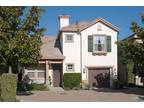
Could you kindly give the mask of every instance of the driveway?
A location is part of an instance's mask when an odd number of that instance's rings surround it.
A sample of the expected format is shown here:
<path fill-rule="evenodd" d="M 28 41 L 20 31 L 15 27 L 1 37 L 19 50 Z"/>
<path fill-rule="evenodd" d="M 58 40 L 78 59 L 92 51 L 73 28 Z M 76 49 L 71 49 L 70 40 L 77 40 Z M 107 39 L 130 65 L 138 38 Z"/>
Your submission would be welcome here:
<path fill-rule="evenodd" d="M 144 101 L 138 98 L 141 94 L 142 95 L 144 96 L 144 89 L 128 89 L 120 90 L 102 89 L 99 89 L 95 90 L 73 90 L 60 92 L 42 91 L 35 91 L 31 92 L 34 94 L 28 95 L 27 96 L 25 95 L 17 96 L 17 98 L 21 100 L 23 102 L 133 102 Z"/>

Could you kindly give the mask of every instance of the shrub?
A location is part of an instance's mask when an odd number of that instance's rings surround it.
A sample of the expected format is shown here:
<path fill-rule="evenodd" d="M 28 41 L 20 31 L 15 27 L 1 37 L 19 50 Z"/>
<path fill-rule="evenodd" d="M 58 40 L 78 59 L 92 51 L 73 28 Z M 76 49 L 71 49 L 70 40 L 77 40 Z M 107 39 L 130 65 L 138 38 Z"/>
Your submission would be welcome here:
<path fill-rule="evenodd" d="M 17 76 L 14 74 L 3 74 L 1 78 L 1 101 L 7 102 L 11 101 L 12 102 L 16 101 L 16 95 L 17 81 Z"/>
<path fill-rule="evenodd" d="M 30 89 L 33 90 L 38 90 L 43 91 L 47 90 L 47 88 L 45 84 L 37 84 L 33 83 L 32 85 L 31 83 Z"/>
<path fill-rule="evenodd" d="M 25 85 L 27 84 L 22 81 L 21 81 L 17 83 L 17 91 L 27 91 L 28 89 L 27 85 Z"/>
<path fill-rule="evenodd" d="M 0 77 L 0 101 L 1 99 L 1 75 Z"/>
<path fill-rule="evenodd" d="M 80 87 L 81 79 L 81 73 L 65 73 L 63 78 L 64 84 L 64 88 L 67 88 L 72 89 L 78 87 Z"/>
<path fill-rule="evenodd" d="M 112 88 L 115 89 L 122 89 L 123 87 L 123 82 L 120 81 L 116 79 L 114 81 L 113 79 L 113 84 Z"/>

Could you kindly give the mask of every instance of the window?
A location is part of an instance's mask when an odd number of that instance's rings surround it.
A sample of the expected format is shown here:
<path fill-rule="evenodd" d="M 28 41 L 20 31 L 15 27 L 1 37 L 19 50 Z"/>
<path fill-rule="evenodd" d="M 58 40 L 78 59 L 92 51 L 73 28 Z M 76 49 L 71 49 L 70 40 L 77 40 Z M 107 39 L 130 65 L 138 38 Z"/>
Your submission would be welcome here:
<path fill-rule="evenodd" d="M 44 78 L 44 72 L 38 72 L 38 77 L 40 78 Z"/>
<path fill-rule="evenodd" d="M 66 70 L 69 71 L 74 71 L 74 64 L 66 64 Z"/>
<path fill-rule="evenodd" d="M 100 31 L 102 30 L 101 25 L 97 25 L 97 30 Z"/>
<path fill-rule="evenodd" d="M 88 52 L 99 53 L 97 54 L 101 53 L 105 54 L 107 52 L 111 52 L 112 51 L 112 47 L 111 36 L 105 35 L 88 35 Z"/>
<path fill-rule="evenodd" d="M 27 73 L 30 78 L 36 77 L 35 76 L 34 72 L 29 72 Z"/>
<path fill-rule="evenodd" d="M 94 36 L 94 47 L 93 52 L 106 52 L 106 36 Z"/>
<path fill-rule="evenodd" d="M 66 37 L 66 42 L 73 42 L 73 35 L 72 34 L 68 34 L 64 37 Z"/>

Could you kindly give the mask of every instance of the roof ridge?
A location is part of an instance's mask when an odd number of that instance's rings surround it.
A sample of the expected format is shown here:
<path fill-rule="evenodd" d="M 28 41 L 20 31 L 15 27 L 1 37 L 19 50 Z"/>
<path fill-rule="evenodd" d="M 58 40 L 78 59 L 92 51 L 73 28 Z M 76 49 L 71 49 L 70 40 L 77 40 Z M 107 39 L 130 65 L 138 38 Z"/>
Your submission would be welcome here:
<path fill-rule="evenodd" d="M 120 29 L 116 26 L 109 22 L 103 18 L 99 17 L 100 18 L 97 18 L 93 20 L 89 21 L 85 21 L 86 23 L 87 24 L 82 24 L 82 22 L 77 23 L 69 25 L 60 29 L 63 31 L 68 31 L 66 30 L 71 31 L 76 31 L 78 29 L 81 31 L 91 26 L 96 23 L 100 22 L 104 24 L 114 30 L 118 32 Z"/>

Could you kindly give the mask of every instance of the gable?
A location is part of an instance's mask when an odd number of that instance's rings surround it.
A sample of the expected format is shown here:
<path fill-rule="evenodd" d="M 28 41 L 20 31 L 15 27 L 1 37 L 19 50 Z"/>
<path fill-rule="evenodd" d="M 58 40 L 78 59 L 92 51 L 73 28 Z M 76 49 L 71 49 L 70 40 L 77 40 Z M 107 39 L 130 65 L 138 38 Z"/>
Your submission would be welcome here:
<path fill-rule="evenodd" d="M 61 28 L 61 31 L 66 32 L 73 32 L 82 31 L 98 23 L 101 23 L 108 27 L 117 32 L 119 32 L 120 29 L 109 22 L 101 18 L 96 18 L 98 19 L 88 22 L 79 22 L 75 24 L 72 24 L 68 26 Z"/>
<path fill-rule="evenodd" d="M 85 29 L 80 33 L 84 34 L 88 34 L 92 35 L 93 34 L 102 34 L 109 35 L 113 35 L 117 34 L 117 31 L 114 30 L 108 26 L 100 22 L 98 22 L 93 25 Z"/>

